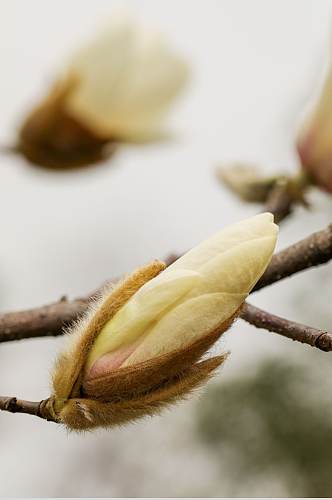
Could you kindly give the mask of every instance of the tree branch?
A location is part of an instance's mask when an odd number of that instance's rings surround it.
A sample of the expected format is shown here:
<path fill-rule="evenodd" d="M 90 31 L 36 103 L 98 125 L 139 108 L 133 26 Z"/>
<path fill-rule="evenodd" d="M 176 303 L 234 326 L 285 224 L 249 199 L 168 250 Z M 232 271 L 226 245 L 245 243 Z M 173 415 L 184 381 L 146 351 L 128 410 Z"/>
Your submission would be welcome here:
<path fill-rule="evenodd" d="M 18 399 L 15 397 L 6 397 L 0 396 L 0 411 L 6 411 L 12 413 L 22 413 L 36 416 L 40 418 L 55 422 L 55 420 L 50 413 L 48 407 L 48 399 L 37 402 L 27 401 Z"/>
<path fill-rule="evenodd" d="M 332 223 L 325 229 L 314 233 L 302 240 L 281 251 L 274 255 L 266 271 L 253 289 L 255 291 L 288 277 L 303 270 L 321 265 L 332 259 Z"/>
<path fill-rule="evenodd" d="M 57 336 L 63 333 L 62 328 L 68 324 L 85 311 L 90 297 L 86 298 L 80 298 L 70 301 L 64 297 L 58 302 L 37 308 L 18 312 L 13 312 L 0 315 L 0 342 L 3 342 L 31 338 L 49 336 Z"/>
<path fill-rule="evenodd" d="M 97 292 L 94 292 L 87 297 L 68 301 L 64 296 L 59 302 L 29 310 L 7 313 L 0 315 L 0 342 L 4 342 L 29 338 L 61 335 L 64 327 L 68 325 L 86 310 L 89 299 Z M 266 271 L 254 288 L 254 292 L 260 289 L 308 268 L 324 264 L 332 258 L 332 224 L 325 229 L 315 233 L 297 243 L 274 255 Z M 168 264 L 177 259 L 173 256 L 167 258 Z"/>
<path fill-rule="evenodd" d="M 258 328 L 262 328 L 271 332 L 277 333 L 292 340 L 307 344 L 327 352 L 332 350 L 332 334 L 328 332 L 313 328 L 278 316 L 265 311 L 246 302 L 243 306 L 240 317 L 244 320 Z"/>
<path fill-rule="evenodd" d="M 311 176 L 301 168 L 294 176 L 280 176 L 268 194 L 265 204 L 265 208 L 264 211 L 271 212 L 274 216 L 276 223 L 279 223 L 292 213 L 295 205 L 300 204 L 306 206 L 308 206 L 305 196 L 306 191 L 313 183 Z"/>
<path fill-rule="evenodd" d="M 270 212 L 274 215 L 274 219 L 276 223 L 279 223 L 289 215 L 292 213 L 294 203 L 294 199 L 289 189 L 287 180 L 282 181 L 280 180 L 272 189 L 269 194 L 265 204 L 265 211 Z"/>

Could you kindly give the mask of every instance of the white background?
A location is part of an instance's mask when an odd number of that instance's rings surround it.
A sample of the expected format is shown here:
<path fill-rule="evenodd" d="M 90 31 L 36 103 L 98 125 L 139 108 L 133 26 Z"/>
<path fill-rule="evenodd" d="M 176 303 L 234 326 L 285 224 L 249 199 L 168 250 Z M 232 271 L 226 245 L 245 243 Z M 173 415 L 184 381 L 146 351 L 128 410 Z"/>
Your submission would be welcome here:
<path fill-rule="evenodd" d="M 124 146 L 106 165 L 74 172 L 58 173 L 31 167 L 22 157 L 4 155 L 0 156 L 0 310 L 5 311 L 32 307 L 54 301 L 64 294 L 74 297 L 94 289 L 107 278 L 120 275 L 153 258 L 185 250 L 227 224 L 257 212 L 260 207 L 241 204 L 217 183 L 214 168 L 221 162 L 240 160 L 260 164 L 267 172 L 296 170 L 297 160 L 294 150 L 294 139 L 300 116 L 321 73 L 331 41 L 332 1 L 328 0 L 138 0 L 115 2 L 110 0 L 30 1 L 1 0 L 0 41 L 0 140 L 2 145 L 11 144 L 21 119 L 47 88 L 70 53 L 110 17 L 114 6 L 127 5 L 138 17 L 158 26 L 192 65 L 192 82 L 170 116 L 170 125 L 177 135 L 173 142 L 146 146 Z M 82 436 L 68 435 L 61 427 L 23 415 L 0 415 L 0 496 L 221 496 L 227 494 L 227 478 L 221 476 L 209 454 L 195 442 L 192 426 L 196 404 L 204 404 L 204 395 L 200 402 L 189 402 L 157 418 L 118 430 Z M 62 339 L 40 339 L 0 346 L 0 393 L 36 400 L 48 395 L 48 372 Z M 257 304 L 300 321 L 314 321 L 316 326 L 329 327 L 327 308 L 331 271 L 326 268 L 303 275 L 255 295 L 252 300 Z M 326 355 L 250 327 L 239 321 L 221 344 L 233 353 L 219 378 L 235 376 L 267 355 L 311 356 L 315 361 Z M 331 218 L 332 206 L 327 196 L 317 192 L 310 196 L 314 208 L 308 213 L 301 209 L 282 226 L 279 248 L 327 225 Z M 264 484 L 253 488 L 252 494 L 281 496 L 284 492 L 277 484 L 266 490 Z"/>

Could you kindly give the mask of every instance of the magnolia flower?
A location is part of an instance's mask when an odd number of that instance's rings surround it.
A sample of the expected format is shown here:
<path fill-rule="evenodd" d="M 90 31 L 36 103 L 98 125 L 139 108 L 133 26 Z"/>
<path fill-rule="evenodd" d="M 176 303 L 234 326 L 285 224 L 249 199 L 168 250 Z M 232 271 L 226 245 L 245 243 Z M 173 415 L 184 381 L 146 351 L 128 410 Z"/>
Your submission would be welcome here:
<path fill-rule="evenodd" d="M 179 56 L 172 51 L 162 36 L 153 30 L 140 24 L 125 14 L 119 13 L 114 15 L 107 28 L 96 36 L 94 40 L 74 54 L 64 73 L 45 100 L 31 114 L 21 128 L 20 135 L 19 148 L 32 162 L 48 166 L 63 167 L 84 164 L 99 160 L 110 152 L 105 146 L 118 142 L 151 140 L 163 134 L 163 119 L 174 99 L 183 88 L 188 78 L 188 66 Z"/>
<path fill-rule="evenodd" d="M 297 142 L 297 148 L 303 168 L 311 175 L 313 179 L 319 186 L 332 193 L 332 63 L 330 63 L 327 75 L 319 96 L 314 106 L 301 129 Z"/>
<path fill-rule="evenodd" d="M 53 394 L 48 403 L 52 416 L 72 429 L 88 429 L 100 426 L 111 426 L 158 412 L 161 408 L 186 396 L 191 390 L 205 382 L 212 373 L 225 360 L 225 355 L 199 361 L 206 352 L 231 325 L 247 296 L 265 270 L 270 260 L 276 243 L 277 228 L 270 213 L 264 213 L 226 228 L 190 251 L 166 269 L 164 264 L 156 261 L 134 273 L 114 289 L 106 291 L 102 299 L 92 306 L 87 316 L 74 327 L 69 335 L 70 345 L 57 361 L 53 379 Z"/>

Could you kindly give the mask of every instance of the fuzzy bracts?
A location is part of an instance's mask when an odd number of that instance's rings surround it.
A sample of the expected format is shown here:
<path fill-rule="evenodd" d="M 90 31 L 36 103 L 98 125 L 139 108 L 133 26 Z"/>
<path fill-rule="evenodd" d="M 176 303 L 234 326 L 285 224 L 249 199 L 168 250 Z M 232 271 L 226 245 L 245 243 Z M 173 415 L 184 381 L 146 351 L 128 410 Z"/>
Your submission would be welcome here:
<path fill-rule="evenodd" d="M 129 367 L 119 368 L 94 379 L 85 381 L 85 366 L 88 354 L 98 334 L 103 327 L 116 313 L 142 286 L 160 273 L 166 265 L 156 260 L 145 267 L 139 269 L 114 288 L 106 290 L 100 301 L 93 302 L 87 314 L 68 332 L 68 346 L 65 352 L 60 355 L 56 363 L 52 380 L 53 394 L 47 403 L 49 411 L 56 420 L 73 430 L 88 430 L 98 427 L 107 427 L 123 424 L 147 415 L 155 415 L 166 406 L 186 397 L 191 391 L 205 382 L 225 359 L 226 354 L 203 361 L 198 361 L 219 337 L 231 324 L 235 316 L 204 335 L 197 341 L 183 348 Z"/>
<path fill-rule="evenodd" d="M 106 289 L 102 298 L 93 304 L 85 317 L 72 328 L 69 337 L 69 345 L 57 361 L 53 377 L 53 395 L 47 402 L 47 408 L 52 418 L 71 429 L 82 430 L 122 424 L 146 415 L 153 415 L 169 404 L 178 401 L 204 382 L 225 359 L 225 355 L 202 361 L 203 357 L 210 348 L 230 326 L 250 292 L 266 269 L 274 250 L 278 231 L 271 214 L 265 213 L 226 228 L 199 244 L 168 267 L 158 261 L 139 269 L 113 289 Z"/>

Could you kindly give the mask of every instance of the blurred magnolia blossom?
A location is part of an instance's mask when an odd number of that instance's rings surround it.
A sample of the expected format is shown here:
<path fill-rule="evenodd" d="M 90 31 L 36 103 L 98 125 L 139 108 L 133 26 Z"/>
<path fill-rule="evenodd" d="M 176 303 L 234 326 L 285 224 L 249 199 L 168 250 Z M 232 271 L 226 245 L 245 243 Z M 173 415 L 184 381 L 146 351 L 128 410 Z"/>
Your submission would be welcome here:
<path fill-rule="evenodd" d="M 314 182 L 327 191 L 332 192 L 332 61 L 331 54 L 324 81 L 310 111 L 307 116 L 305 121 L 300 130 L 297 141 L 297 150 L 303 167 L 311 176 Z"/>
<path fill-rule="evenodd" d="M 53 395 L 48 402 L 56 419 L 74 429 L 83 429 L 120 424 L 148 414 L 152 415 L 168 404 L 175 402 L 206 381 L 213 372 L 225 359 L 225 354 L 200 361 L 202 357 L 232 323 L 249 293 L 265 270 L 272 256 L 277 236 L 277 228 L 270 213 L 264 213 L 226 228 L 190 251 L 166 269 L 164 264 L 156 261 L 132 274 L 114 289 L 106 291 L 102 299 L 93 305 L 87 316 L 69 334 L 70 345 L 59 357 L 53 377 Z"/>
<path fill-rule="evenodd" d="M 67 167 L 86 164 L 97 161 L 110 154 L 113 144 L 132 141 L 150 141 L 161 137 L 165 134 L 163 121 L 174 99 L 184 87 L 189 75 L 188 64 L 170 48 L 167 42 L 161 34 L 132 18 L 128 13 L 119 12 L 114 14 L 108 26 L 89 43 L 74 54 L 63 73 L 45 99 L 29 115 L 20 130 L 18 148 L 26 157 L 34 163 L 52 167 Z"/>

